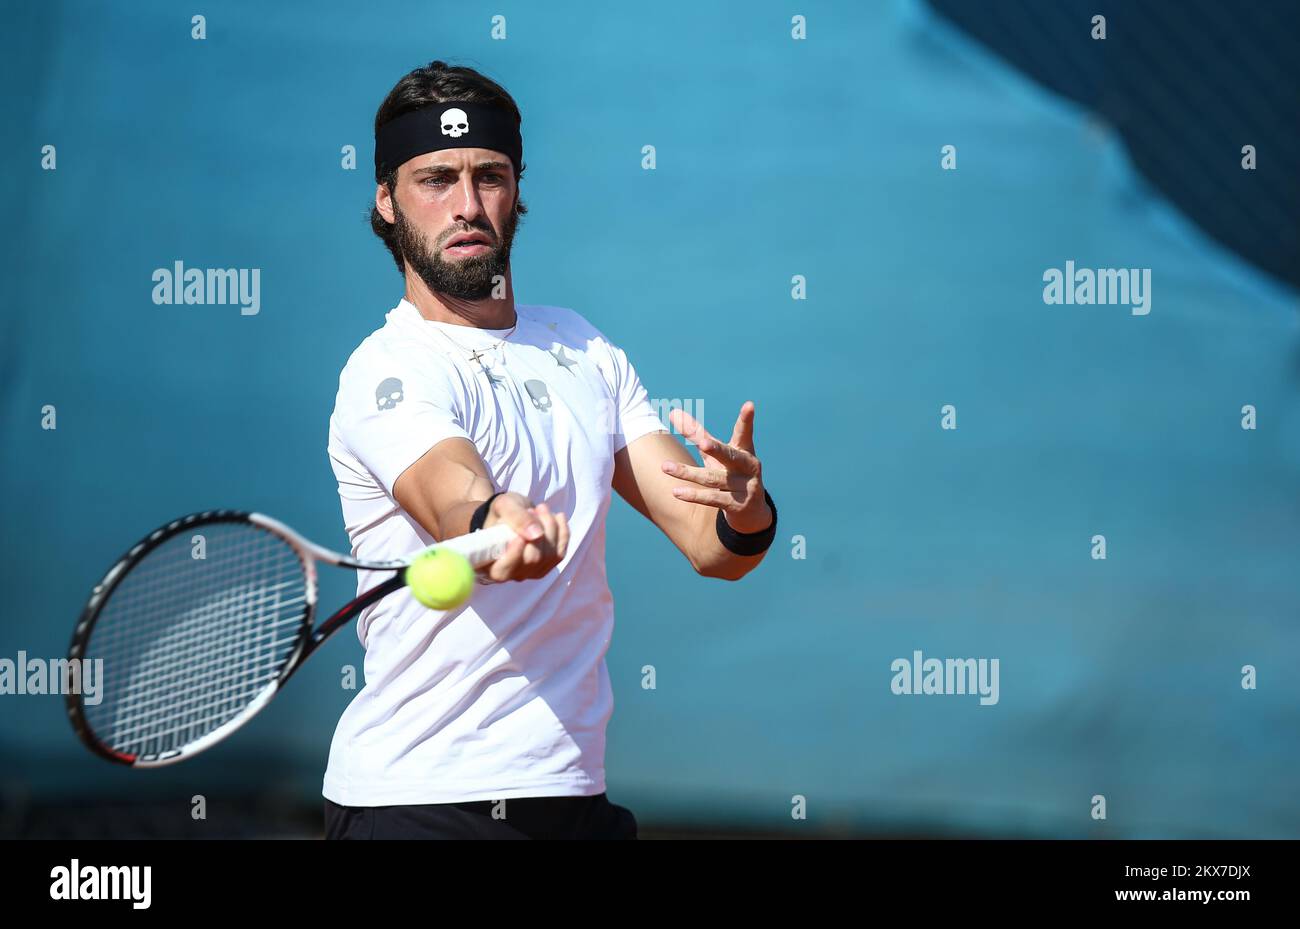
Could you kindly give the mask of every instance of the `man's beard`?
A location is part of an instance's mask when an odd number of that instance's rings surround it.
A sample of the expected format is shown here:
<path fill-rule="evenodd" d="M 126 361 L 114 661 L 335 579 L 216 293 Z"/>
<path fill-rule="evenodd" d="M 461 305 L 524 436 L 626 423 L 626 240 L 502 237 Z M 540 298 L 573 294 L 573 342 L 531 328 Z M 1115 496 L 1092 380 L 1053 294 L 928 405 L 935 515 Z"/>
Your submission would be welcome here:
<path fill-rule="evenodd" d="M 507 220 L 499 243 L 487 253 L 468 257 L 455 261 L 448 261 L 443 256 L 441 247 L 429 248 L 419 230 L 408 222 L 394 198 L 392 202 L 395 218 L 394 226 L 399 248 L 407 265 L 420 277 L 432 292 L 459 299 L 475 301 L 487 299 L 491 294 L 497 275 L 504 279 L 509 267 L 510 253 L 518 219 L 517 213 L 512 210 Z M 494 236 L 490 227 L 485 224 L 465 231 L 483 233 L 490 238 Z"/>

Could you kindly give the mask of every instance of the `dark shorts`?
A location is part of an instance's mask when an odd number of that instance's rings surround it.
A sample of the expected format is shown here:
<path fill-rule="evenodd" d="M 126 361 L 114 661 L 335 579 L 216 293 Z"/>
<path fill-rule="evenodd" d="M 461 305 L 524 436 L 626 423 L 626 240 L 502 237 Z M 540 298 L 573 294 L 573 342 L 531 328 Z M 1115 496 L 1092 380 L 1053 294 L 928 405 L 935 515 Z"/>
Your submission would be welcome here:
<path fill-rule="evenodd" d="M 595 796 L 535 797 L 436 804 L 365 807 L 345 807 L 324 799 L 325 839 L 637 839 L 637 821 L 629 809 L 609 803 L 605 792 Z"/>

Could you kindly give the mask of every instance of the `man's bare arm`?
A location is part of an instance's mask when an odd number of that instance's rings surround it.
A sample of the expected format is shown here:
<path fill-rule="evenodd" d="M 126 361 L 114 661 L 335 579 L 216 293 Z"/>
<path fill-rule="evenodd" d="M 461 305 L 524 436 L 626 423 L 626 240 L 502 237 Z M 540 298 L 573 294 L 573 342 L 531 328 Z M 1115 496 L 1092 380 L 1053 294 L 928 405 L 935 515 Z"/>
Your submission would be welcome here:
<path fill-rule="evenodd" d="M 773 516 L 765 498 L 760 464 L 752 448 L 753 405 L 744 405 L 730 443 L 722 443 L 707 432 L 693 417 L 675 409 L 675 425 L 698 445 L 705 465 L 700 468 L 685 447 L 665 430 L 644 435 L 616 454 L 613 487 L 626 501 L 655 524 L 687 558 L 696 572 L 704 576 L 737 580 L 759 565 L 765 555 L 740 556 L 726 548 L 718 538 L 716 526 L 717 509 L 722 509 L 729 524 L 739 533 L 759 532 L 771 525 Z"/>
<path fill-rule="evenodd" d="M 497 492 L 487 467 L 473 444 L 464 438 L 456 437 L 439 442 L 399 476 L 393 487 L 393 496 L 404 510 L 438 542 L 469 532 L 471 518 L 480 504 Z M 562 561 L 567 550 L 569 530 L 565 513 L 552 514 L 544 502 L 535 506 L 519 493 L 503 493 L 493 500 L 484 528 L 503 522 L 511 526 L 521 538 L 512 539 L 504 554 L 479 571 L 492 580 L 523 580 L 542 576 Z"/>

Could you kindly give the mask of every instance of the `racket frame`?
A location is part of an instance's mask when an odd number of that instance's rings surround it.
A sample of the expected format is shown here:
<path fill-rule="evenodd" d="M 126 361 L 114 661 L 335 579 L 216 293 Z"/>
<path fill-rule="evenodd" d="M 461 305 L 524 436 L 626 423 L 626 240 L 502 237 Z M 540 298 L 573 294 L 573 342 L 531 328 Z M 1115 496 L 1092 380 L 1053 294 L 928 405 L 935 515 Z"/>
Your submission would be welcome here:
<path fill-rule="evenodd" d="M 273 534 L 289 545 L 302 565 L 305 580 L 303 615 L 297 639 L 278 676 L 230 720 L 190 744 L 158 753 L 134 754 L 117 751 L 99 740 L 86 719 L 81 693 L 65 687 L 65 705 L 75 734 L 95 754 L 112 762 L 139 768 L 156 768 L 186 760 L 227 738 L 260 712 L 315 650 L 369 605 L 406 586 L 406 565 L 433 548 L 459 550 L 476 568 L 498 557 L 516 533 L 503 524 L 434 544 L 397 561 L 365 562 L 313 543 L 283 523 L 265 514 L 234 510 L 206 510 L 175 519 L 142 538 L 117 561 L 93 589 L 74 630 L 67 658 L 80 663 L 105 604 L 129 571 L 163 543 L 194 527 L 219 523 L 251 524 Z M 391 571 L 395 574 L 347 602 L 317 627 L 313 627 L 318 601 L 317 561 L 356 570 Z"/>

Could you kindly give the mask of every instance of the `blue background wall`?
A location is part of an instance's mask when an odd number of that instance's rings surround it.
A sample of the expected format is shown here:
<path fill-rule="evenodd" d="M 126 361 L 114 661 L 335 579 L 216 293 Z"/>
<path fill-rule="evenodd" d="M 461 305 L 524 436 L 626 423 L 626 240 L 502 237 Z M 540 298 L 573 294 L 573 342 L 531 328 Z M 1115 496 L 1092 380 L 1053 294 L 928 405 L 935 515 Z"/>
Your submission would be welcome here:
<path fill-rule="evenodd" d="M 367 228 L 374 109 L 401 74 L 436 57 L 477 67 L 507 86 L 524 110 L 527 216 L 515 245 L 514 280 L 519 301 L 573 306 L 625 347 L 653 397 L 703 399 L 705 424 L 725 436 L 746 398 L 757 404 L 756 439 L 783 532 L 760 570 L 737 585 L 697 578 L 665 538 L 620 501 L 611 515 L 609 565 L 618 619 L 609 661 L 616 699 L 607 755 L 610 797 L 653 822 L 800 830 L 1067 836 L 1300 836 L 1297 654 L 1300 428 L 1297 294 L 1205 236 L 1136 173 L 1108 125 L 1034 83 L 918 3 L 802 4 L 810 37 L 791 41 L 788 5 L 665 3 L 614 11 L 604 4 L 393 4 L 312 6 L 208 2 L 205 42 L 173 3 L 60 3 L 6 10 L 0 59 L 8 140 L 0 164 L 8 224 L 0 337 L 2 656 L 61 656 L 88 589 L 129 544 L 167 518 L 213 506 L 263 510 L 336 549 L 347 545 L 324 443 L 340 367 L 402 293 L 391 259 Z M 314 804 L 335 720 L 353 693 L 338 687 L 339 668 L 362 657 L 354 635 L 340 635 L 246 732 L 194 762 L 161 772 L 120 771 L 83 752 L 54 697 L 0 696 L 1 790 L 19 802 L 268 789 Z M 261 313 L 245 318 L 235 306 L 154 306 L 151 272 L 179 260 L 192 267 L 261 268 Z M 1002 699 L 892 695 L 890 663 L 918 648 L 928 656 L 999 658 Z M 1042 273 L 1069 260 L 1080 266 L 1152 268 L 1153 310 L 1043 304 Z M 346 597 L 352 578 L 327 571 L 323 601 Z M 1239 172 L 1239 139 L 1224 138 L 1223 172 Z M 957 406 L 959 429 L 939 429 L 942 405 Z M 40 170 L 42 145 L 57 145 L 57 171 Z M 807 797 L 808 821 L 791 821 L 791 796 Z M 945 144 L 958 146 L 958 170 L 939 170 Z M 1258 407 L 1259 429 L 1240 429 L 1242 405 Z M 1258 666 L 1259 689 L 1241 689 L 1242 665 Z M 507 15 L 508 39 L 489 38 L 494 13 Z M 1089 817 L 1092 795 L 1107 796 L 1108 820 Z M 641 170 L 644 144 L 657 146 L 658 170 Z M 342 146 L 356 145 L 358 170 L 340 168 Z M 807 276 L 808 300 L 790 299 L 795 274 Z M 1089 557 L 1096 533 L 1108 537 L 1108 559 Z M 57 430 L 41 429 L 43 405 L 57 407 Z M 657 668 L 657 690 L 640 687 L 645 664 Z M 806 539 L 806 559 L 789 557 L 794 534 Z"/>

